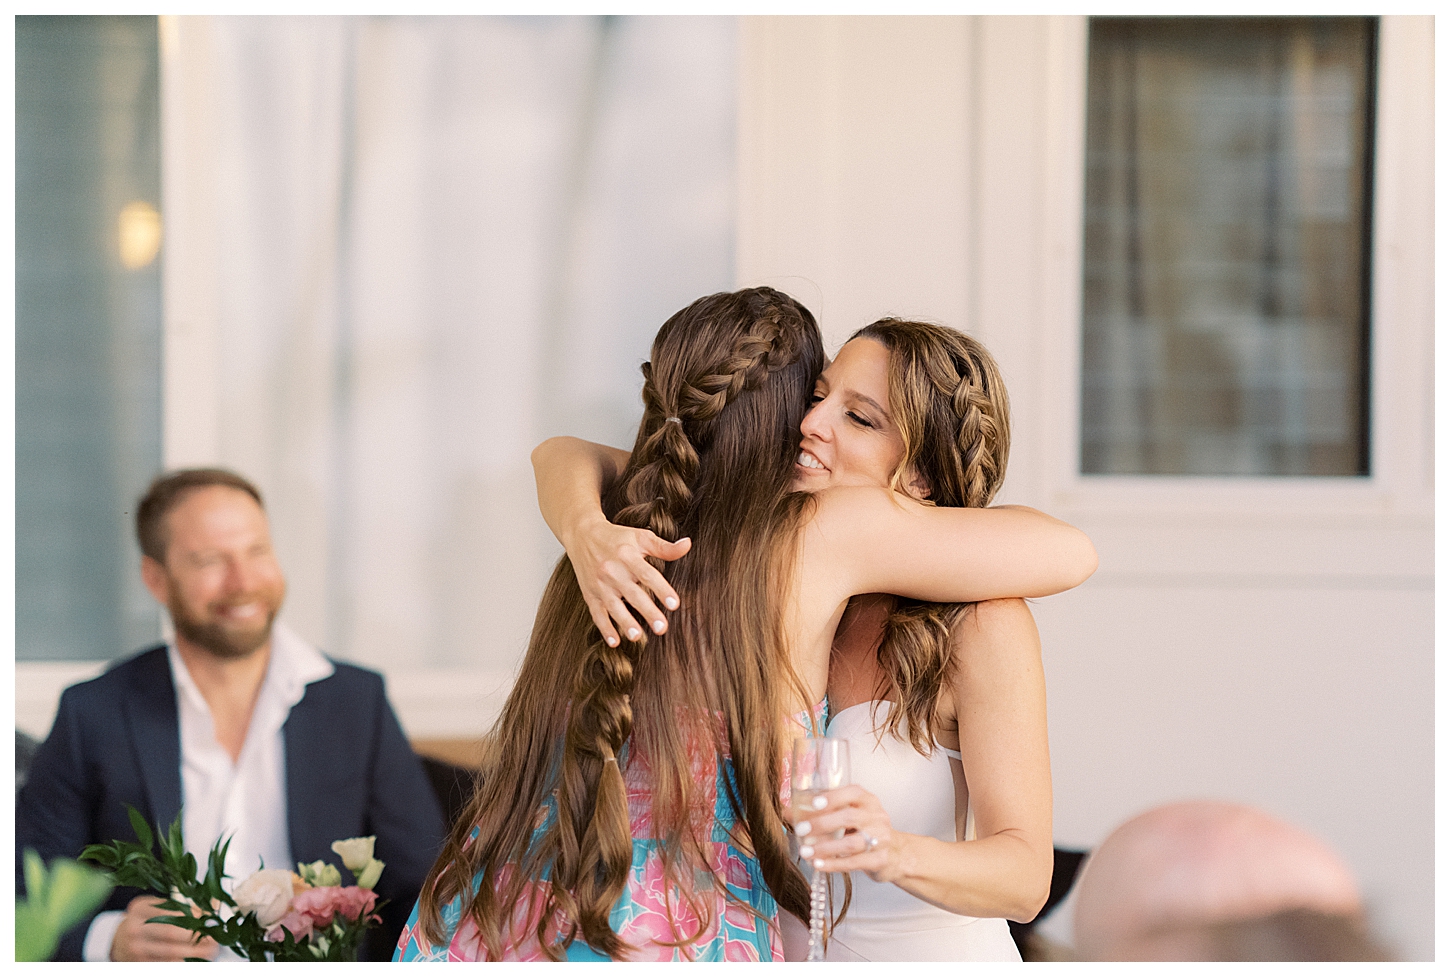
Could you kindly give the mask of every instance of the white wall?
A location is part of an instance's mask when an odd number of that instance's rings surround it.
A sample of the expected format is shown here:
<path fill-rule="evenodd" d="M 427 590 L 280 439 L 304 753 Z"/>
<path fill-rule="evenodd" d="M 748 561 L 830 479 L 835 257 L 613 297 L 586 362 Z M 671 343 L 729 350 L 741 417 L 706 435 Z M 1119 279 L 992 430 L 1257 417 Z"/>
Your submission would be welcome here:
<path fill-rule="evenodd" d="M 1376 202 L 1372 479 L 1262 480 L 1084 478 L 1076 474 L 1078 317 L 1086 26 L 1082 18 L 912 18 L 750 18 L 742 26 L 739 283 L 777 283 L 818 312 L 830 345 L 886 312 L 931 318 L 963 328 L 987 342 L 1001 362 L 1013 398 L 1013 458 L 1003 500 L 1036 505 L 1084 527 L 1098 544 L 1102 568 L 1082 589 L 1035 604 L 1048 675 L 1057 839 L 1066 846 L 1091 847 L 1130 815 L 1168 800 L 1203 795 L 1251 803 L 1314 830 L 1341 851 L 1358 873 L 1378 928 L 1406 960 L 1433 955 L 1433 228 L 1433 33 L 1429 18 L 1386 18 L 1382 26 Z"/>
<path fill-rule="evenodd" d="M 817 314 L 830 350 L 856 328 L 884 314 L 933 314 L 946 321 L 963 322 L 969 310 L 970 148 L 972 22 L 964 18 L 744 18 L 742 21 L 739 147 L 738 283 L 775 285 L 799 298 Z"/>

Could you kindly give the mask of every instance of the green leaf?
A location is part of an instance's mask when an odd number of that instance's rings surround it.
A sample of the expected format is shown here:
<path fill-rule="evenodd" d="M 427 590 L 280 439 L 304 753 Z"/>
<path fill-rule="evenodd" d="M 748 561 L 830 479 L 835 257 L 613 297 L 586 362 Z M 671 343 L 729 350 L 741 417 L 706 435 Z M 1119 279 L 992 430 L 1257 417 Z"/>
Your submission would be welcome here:
<path fill-rule="evenodd" d="M 85 847 L 80 856 L 81 860 L 93 862 L 107 869 L 114 869 L 120 864 L 123 858 L 123 852 L 119 845 L 110 845 L 92 844 Z"/>
<path fill-rule="evenodd" d="M 16 905 L 16 960 L 47 960 L 53 954 L 60 935 L 102 904 L 113 887 L 113 882 L 103 874 L 74 860 L 61 858 L 53 860 L 48 871 L 36 851 L 27 849 L 23 854 L 28 896 Z"/>
<path fill-rule="evenodd" d="M 46 884 L 47 880 L 44 863 L 39 854 L 34 849 L 28 848 L 23 852 L 25 881 L 29 900 L 44 903 Z"/>
<path fill-rule="evenodd" d="M 59 933 L 63 933 L 104 903 L 114 886 L 112 881 L 100 873 L 69 859 L 57 859 L 52 862 L 45 903 Z"/>
<path fill-rule="evenodd" d="M 16 904 L 15 917 L 15 958 L 17 962 L 35 962 L 48 960 L 54 952 L 60 935 L 51 927 L 38 906 L 22 902 Z"/>
<path fill-rule="evenodd" d="M 194 932 L 200 933 L 205 930 L 207 921 L 202 918 L 194 917 L 188 913 L 181 915 L 161 915 L 148 919 L 148 923 L 159 923 L 171 925 Z"/>
<path fill-rule="evenodd" d="M 138 840 L 145 850 L 149 853 L 153 847 L 154 837 L 151 829 L 144 818 L 136 808 L 128 803 L 126 807 L 129 819 Z"/>
<path fill-rule="evenodd" d="M 183 841 L 180 814 L 175 818 L 168 831 L 166 847 L 171 855 L 178 861 L 187 853 Z"/>
<path fill-rule="evenodd" d="M 209 870 L 202 886 L 207 900 L 212 904 L 232 904 L 225 891 L 212 873 Z"/>

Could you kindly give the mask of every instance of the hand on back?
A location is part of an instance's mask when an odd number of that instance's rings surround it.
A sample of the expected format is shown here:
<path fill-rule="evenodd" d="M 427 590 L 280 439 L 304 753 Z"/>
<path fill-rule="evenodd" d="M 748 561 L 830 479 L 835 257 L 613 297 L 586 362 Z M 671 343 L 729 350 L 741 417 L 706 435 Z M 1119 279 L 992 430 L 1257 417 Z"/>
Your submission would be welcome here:
<path fill-rule="evenodd" d="M 673 543 L 665 541 L 649 530 L 617 525 L 601 519 L 575 531 L 566 549 L 592 619 L 608 643 L 617 645 L 622 635 L 629 640 L 645 639 L 632 608 L 652 631 L 661 635 L 668 629 L 667 619 L 655 600 L 671 611 L 679 607 L 678 595 L 646 557 L 670 561 L 680 558 L 689 551 L 691 543 L 688 537 Z"/>

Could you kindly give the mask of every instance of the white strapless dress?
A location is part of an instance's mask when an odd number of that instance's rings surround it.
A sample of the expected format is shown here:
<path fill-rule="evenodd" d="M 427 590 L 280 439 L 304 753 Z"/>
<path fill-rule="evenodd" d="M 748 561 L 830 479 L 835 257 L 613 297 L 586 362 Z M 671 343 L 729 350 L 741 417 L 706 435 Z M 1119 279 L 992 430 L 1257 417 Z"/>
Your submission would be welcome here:
<path fill-rule="evenodd" d="M 968 917 L 952 913 L 920 900 L 893 884 L 876 882 L 860 871 L 851 873 L 852 897 L 845 919 L 835 928 L 827 944 L 827 961 L 1021 961 L 1005 919 Z M 889 704 L 879 700 L 842 709 L 827 725 L 827 735 L 849 740 L 852 781 L 877 795 L 896 830 L 956 842 L 956 797 L 950 761 L 961 756 L 938 746 L 929 757 L 924 757 L 907 743 L 888 734 L 878 737 L 875 728 L 877 716 L 884 720 Z M 965 837 L 974 838 L 974 821 L 969 803 Z"/>

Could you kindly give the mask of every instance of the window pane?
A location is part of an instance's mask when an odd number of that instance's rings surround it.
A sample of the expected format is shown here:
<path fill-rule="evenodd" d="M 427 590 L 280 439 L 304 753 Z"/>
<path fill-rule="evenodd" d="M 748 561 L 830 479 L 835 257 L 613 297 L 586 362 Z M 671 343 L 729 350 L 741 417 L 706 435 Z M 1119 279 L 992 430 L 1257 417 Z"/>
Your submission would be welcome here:
<path fill-rule="evenodd" d="M 1173 18 L 1094 18 L 1090 21 L 1083 275 L 1082 472 L 1090 474 L 1255 475 L 1368 475 L 1368 244 L 1375 26 L 1373 18 Z"/>
<path fill-rule="evenodd" d="M 156 17 L 16 17 L 16 442 L 16 659 L 108 659 L 131 651 L 159 635 L 158 613 L 141 585 L 130 521 L 134 503 L 160 466 L 159 95 Z"/>

